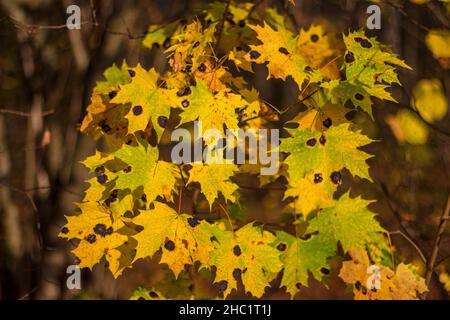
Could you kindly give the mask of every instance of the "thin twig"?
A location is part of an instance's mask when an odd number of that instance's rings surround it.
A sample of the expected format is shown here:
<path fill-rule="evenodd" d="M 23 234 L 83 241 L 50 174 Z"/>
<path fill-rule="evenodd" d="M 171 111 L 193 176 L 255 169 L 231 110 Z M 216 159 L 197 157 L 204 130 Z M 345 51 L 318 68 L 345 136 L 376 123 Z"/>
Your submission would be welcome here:
<path fill-rule="evenodd" d="M 230 5 L 231 4 L 231 0 L 228 0 L 226 5 L 225 9 L 221 22 L 219 26 L 217 39 L 214 51 L 217 52 L 219 48 L 222 36 L 225 23 L 227 14 L 228 14 Z"/>
<path fill-rule="evenodd" d="M 401 230 L 391 233 L 392 234 L 399 234 L 401 235 L 412 244 L 419 254 L 421 258 L 426 265 L 427 261 L 423 252 L 424 251 L 418 243 L 418 242 L 414 240 L 412 236 L 407 229 L 403 226 L 402 221 L 402 219 L 400 213 L 396 210 L 392 204 L 386 185 L 382 182 L 378 182 L 386 199 L 389 208 L 398 222 L 401 229 Z"/>
<path fill-rule="evenodd" d="M 392 235 L 396 234 L 400 235 L 405 239 L 415 248 L 423 262 L 426 264 L 427 262 L 427 260 L 422 251 L 414 241 L 407 235 L 401 231 L 400 230 L 396 230 L 388 233 Z"/>
<path fill-rule="evenodd" d="M 99 24 L 97 18 L 97 12 L 94 2 L 94 0 L 90 0 L 90 4 L 91 12 L 93 23 L 94 26 L 98 26 Z"/>
<path fill-rule="evenodd" d="M 434 269 L 434 268 L 439 251 L 442 238 L 448 221 L 450 216 L 450 193 L 449 193 L 446 205 L 443 211 L 441 216 L 439 225 L 434 242 L 431 256 L 429 260 L 428 260 L 426 276 L 426 285 L 429 286 L 430 284 Z M 426 298 L 426 294 L 424 294 L 424 299 Z"/>
<path fill-rule="evenodd" d="M 9 114 L 25 117 L 31 117 L 32 115 L 31 113 L 18 111 L 11 109 L 0 109 L 0 113 Z M 43 117 L 54 114 L 54 110 L 47 110 L 49 111 L 42 112 L 41 115 Z"/>

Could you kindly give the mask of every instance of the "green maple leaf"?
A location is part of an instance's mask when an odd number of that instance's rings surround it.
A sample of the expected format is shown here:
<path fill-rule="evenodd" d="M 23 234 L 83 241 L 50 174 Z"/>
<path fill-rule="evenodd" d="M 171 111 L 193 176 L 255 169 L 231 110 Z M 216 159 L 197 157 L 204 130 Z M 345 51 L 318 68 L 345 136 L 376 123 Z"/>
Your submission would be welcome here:
<path fill-rule="evenodd" d="M 372 117 L 372 104 L 371 97 L 375 97 L 384 100 L 396 102 L 390 93 L 385 90 L 395 83 L 400 84 L 396 71 L 396 67 L 400 67 L 411 70 L 411 68 L 394 54 L 390 52 L 388 48 L 379 43 L 375 38 L 367 38 L 363 31 L 360 31 L 351 33 L 343 38 L 347 50 L 344 56 L 344 63 L 343 67 L 346 75 L 346 80 L 342 81 L 334 80 L 321 85 L 330 92 L 334 100 L 340 100 L 342 104 L 350 100 L 355 107 L 359 107 L 366 112 Z"/>
<path fill-rule="evenodd" d="M 161 46 L 163 46 L 167 39 L 171 37 L 177 29 L 179 25 L 179 21 L 176 21 L 163 26 L 157 25 L 153 25 L 148 28 L 148 31 L 142 43 L 146 48 L 152 48 L 154 44 Z"/>
<path fill-rule="evenodd" d="M 241 275 L 246 292 L 249 292 L 256 297 L 261 297 L 264 293 L 265 289 L 281 269 L 282 265 L 279 259 L 280 252 L 269 245 L 275 240 L 275 236 L 271 233 L 262 230 L 262 228 L 253 226 L 253 224 L 247 224 L 234 233 L 230 231 L 224 231 L 217 229 L 214 234 L 218 241 L 216 248 L 211 253 L 211 265 L 216 266 L 216 273 L 215 282 L 220 283 L 226 297 L 232 290 L 237 288 L 237 274 Z"/>
<path fill-rule="evenodd" d="M 209 260 L 210 252 L 213 248 L 210 240 L 213 235 L 211 231 L 211 225 L 204 221 L 200 221 L 187 214 L 179 214 L 171 208 L 164 204 L 159 202 L 154 202 L 154 209 L 140 212 L 140 215 L 133 219 L 133 223 L 142 226 L 144 230 L 133 236 L 137 241 L 135 261 L 142 258 L 153 256 L 158 250 L 162 248 L 162 255 L 160 263 L 166 263 L 177 277 L 187 264 L 193 265 L 197 260 L 204 265 L 209 265 Z"/>
<path fill-rule="evenodd" d="M 292 137 L 281 141 L 280 151 L 291 153 L 284 162 L 289 165 L 289 177 L 294 180 L 298 180 L 303 178 L 310 173 L 321 174 L 323 178 L 329 180 L 333 172 L 337 172 L 346 167 L 353 174 L 369 180 L 368 166 L 366 162 L 371 156 L 357 148 L 367 145 L 373 141 L 367 137 L 357 132 L 351 131 L 348 123 L 332 127 L 324 133 L 313 131 L 306 129 L 298 129 L 291 131 Z"/>
<path fill-rule="evenodd" d="M 125 61 L 122 64 L 121 68 L 117 67 L 115 63 L 110 67 L 105 70 L 103 74 L 105 79 L 104 81 L 98 81 L 95 86 L 94 91 L 101 94 L 107 94 L 114 90 L 118 90 L 119 86 L 130 82 L 131 78 L 128 72 L 129 67 Z"/>
<path fill-rule="evenodd" d="M 180 98 L 176 96 L 177 89 L 167 89 L 161 88 L 158 84 L 159 74 L 153 69 L 146 71 L 139 63 L 135 68 L 129 69 L 133 75 L 131 82 L 128 84 L 121 85 L 116 97 L 111 100 L 112 103 L 123 104 L 131 104 L 130 110 L 125 117 L 128 121 L 128 132 L 133 133 L 146 129 L 151 118 L 154 129 L 160 139 L 164 129 L 159 123 L 158 118 L 163 117 L 167 120 L 170 115 L 171 107 L 177 108 L 180 104 Z"/>
<path fill-rule="evenodd" d="M 353 199 L 349 197 L 349 192 L 339 198 L 333 207 L 326 208 L 319 212 L 315 218 L 311 219 L 306 233 L 311 233 L 318 232 L 320 237 L 336 242 L 340 242 L 345 252 L 351 249 L 362 249 L 373 240 L 375 234 L 385 231 L 375 219 L 375 214 L 366 207 L 373 201 L 364 200 L 358 197 Z"/>
<path fill-rule="evenodd" d="M 231 200 L 233 203 L 236 199 L 236 192 L 239 188 L 237 184 L 233 183 L 230 179 L 239 168 L 233 164 L 213 164 L 193 163 L 190 171 L 189 172 L 189 177 L 188 184 L 192 182 L 196 182 L 200 183 L 202 193 L 203 193 L 212 208 L 214 201 L 219 196 L 220 192 L 226 200 Z"/>
<path fill-rule="evenodd" d="M 287 291 L 292 297 L 299 291 L 301 286 L 308 286 L 309 272 L 318 280 L 321 281 L 323 277 L 323 268 L 328 269 L 327 259 L 335 254 L 336 243 L 325 238 L 315 235 L 310 239 L 305 241 L 287 233 L 282 231 L 277 233 L 277 240 L 273 243 L 279 250 L 283 251 L 280 257 L 283 264 L 283 276 L 281 282 L 281 287 L 285 286 Z"/>
<path fill-rule="evenodd" d="M 152 147 L 146 140 L 138 139 L 138 145 L 134 146 L 125 144 L 113 154 L 115 158 L 127 164 L 122 170 L 112 174 L 111 180 L 115 179 L 115 189 L 129 189 L 134 192 L 142 187 L 148 201 L 154 201 L 158 195 L 166 198 L 170 198 L 173 189 L 175 185 L 178 174 L 176 165 L 162 160 L 158 160 L 159 154 L 157 147 Z"/>

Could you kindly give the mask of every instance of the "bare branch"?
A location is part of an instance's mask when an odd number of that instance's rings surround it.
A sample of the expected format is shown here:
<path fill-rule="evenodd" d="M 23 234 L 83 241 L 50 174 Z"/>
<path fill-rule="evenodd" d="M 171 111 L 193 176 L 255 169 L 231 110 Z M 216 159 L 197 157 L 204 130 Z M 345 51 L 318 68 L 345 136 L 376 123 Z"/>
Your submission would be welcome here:
<path fill-rule="evenodd" d="M 428 260 L 426 276 L 426 282 L 427 286 L 429 286 L 434 271 L 434 267 L 436 262 L 440 247 L 440 245 L 446 226 L 450 216 L 450 193 L 449 193 L 446 205 L 443 211 L 441 216 L 439 225 L 434 242 L 431 256 L 429 260 Z M 424 299 L 426 298 L 426 294 L 424 294 Z"/>

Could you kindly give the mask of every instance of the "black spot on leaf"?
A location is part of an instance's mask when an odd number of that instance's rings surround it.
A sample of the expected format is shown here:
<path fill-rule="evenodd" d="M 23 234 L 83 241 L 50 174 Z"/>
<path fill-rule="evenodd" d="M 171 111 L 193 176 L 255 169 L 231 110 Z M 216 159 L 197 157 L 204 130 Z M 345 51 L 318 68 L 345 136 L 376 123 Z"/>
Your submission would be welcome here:
<path fill-rule="evenodd" d="M 321 273 L 325 275 L 329 275 L 330 274 L 330 270 L 326 268 L 322 267 L 320 270 Z"/>
<path fill-rule="evenodd" d="M 137 74 L 136 73 L 134 70 L 130 69 L 128 69 L 128 72 L 131 77 L 133 77 Z"/>
<path fill-rule="evenodd" d="M 288 55 L 289 53 L 289 52 L 286 48 L 282 47 L 280 47 L 278 51 L 283 54 Z"/>
<path fill-rule="evenodd" d="M 241 269 L 236 268 L 235 270 L 234 268 L 232 275 L 233 273 L 233 278 L 236 280 L 238 280 L 242 272 L 241 273 Z"/>
<path fill-rule="evenodd" d="M 227 289 L 228 285 L 227 281 L 223 280 L 219 282 L 218 285 L 219 292 L 223 293 Z"/>
<path fill-rule="evenodd" d="M 124 169 L 123 170 L 124 173 L 130 173 L 132 171 L 132 167 L 130 166 L 129 166 Z"/>
<path fill-rule="evenodd" d="M 239 245 L 236 245 L 235 247 L 234 245 L 233 252 L 235 256 L 240 256 L 241 254 L 242 253 L 240 248 Z"/>
<path fill-rule="evenodd" d="M 323 180 L 322 174 L 320 173 L 318 173 L 314 175 L 314 183 L 317 184 L 321 183 Z"/>
<path fill-rule="evenodd" d="M 129 210 L 128 210 L 124 213 L 124 217 L 129 218 L 133 218 L 134 216 L 133 212 Z"/>
<path fill-rule="evenodd" d="M 165 245 L 164 246 L 166 250 L 171 251 L 173 251 L 175 249 L 175 245 L 173 241 L 169 240 L 165 243 Z"/>
<path fill-rule="evenodd" d="M 355 58 L 353 53 L 352 52 L 348 52 L 345 56 L 345 62 L 347 63 L 351 63 L 355 61 Z"/>
<path fill-rule="evenodd" d="M 319 141 L 321 145 L 325 145 L 326 141 L 326 137 L 323 135 L 322 134 L 319 140 Z"/>
<path fill-rule="evenodd" d="M 92 244 L 96 241 L 96 235 L 94 234 L 90 234 L 86 237 L 86 241 Z"/>
<path fill-rule="evenodd" d="M 102 236 L 103 238 L 106 234 L 106 225 L 102 224 L 97 224 L 93 229 L 95 233 Z"/>
<path fill-rule="evenodd" d="M 115 91 L 110 91 L 108 95 L 111 100 L 117 95 L 117 92 Z"/>
<path fill-rule="evenodd" d="M 323 122 L 323 126 L 327 128 L 330 128 L 332 125 L 332 120 L 329 118 L 325 119 Z"/>
<path fill-rule="evenodd" d="M 99 166 L 95 168 L 95 173 L 99 174 L 103 174 L 105 171 L 105 167 L 103 166 Z"/>
<path fill-rule="evenodd" d="M 177 92 L 177 95 L 180 97 L 190 95 L 192 92 L 190 87 L 189 86 Z"/>
<path fill-rule="evenodd" d="M 330 177 L 333 183 L 335 184 L 339 184 L 341 181 L 341 176 L 340 172 L 336 172 L 338 171 L 334 172 L 333 172 Z"/>
<path fill-rule="evenodd" d="M 190 103 L 188 100 L 183 100 L 182 103 L 182 107 L 186 108 L 189 107 Z"/>
<path fill-rule="evenodd" d="M 314 138 L 310 138 L 312 139 L 307 140 L 306 144 L 311 147 L 315 146 L 317 142 L 318 141 Z"/>
<path fill-rule="evenodd" d="M 101 184 L 107 183 L 105 182 L 108 180 L 107 176 L 103 174 L 104 175 L 101 175 L 97 177 L 97 181 Z"/>
<path fill-rule="evenodd" d="M 355 95 L 355 99 L 361 101 L 365 98 L 364 97 L 362 94 L 358 93 Z"/>
<path fill-rule="evenodd" d="M 201 72 L 205 72 L 206 70 L 206 65 L 203 63 L 202 62 L 198 68 L 199 71 Z"/>
<path fill-rule="evenodd" d="M 133 114 L 136 116 L 140 115 L 141 113 L 142 115 L 143 110 L 142 106 L 134 106 L 132 110 Z"/>
<path fill-rule="evenodd" d="M 280 243 L 279 245 L 278 243 L 277 249 L 280 251 L 285 251 L 287 247 L 285 243 Z"/>
<path fill-rule="evenodd" d="M 67 227 L 63 227 L 61 230 L 61 233 L 66 234 L 70 233 L 69 232 L 69 229 Z"/>
<path fill-rule="evenodd" d="M 260 53 L 254 50 L 253 50 L 249 52 L 250 58 L 253 60 L 258 59 L 261 55 Z"/>
<path fill-rule="evenodd" d="M 159 116 L 157 122 L 158 120 L 158 125 L 162 128 L 166 128 L 168 123 L 168 118 L 164 116 Z"/>
<path fill-rule="evenodd" d="M 198 219 L 194 218 L 188 218 L 187 221 L 189 225 L 193 228 L 200 224 L 200 221 Z"/>
<path fill-rule="evenodd" d="M 315 34 L 313 34 L 312 36 L 311 34 L 310 40 L 313 42 L 317 42 L 319 40 L 319 36 Z"/>
<path fill-rule="evenodd" d="M 364 48 L 371 48 L 372 46 L 372 44 L 366 39 L 362 39 L 364 40 L 360 42 L 360 45 Z"/>

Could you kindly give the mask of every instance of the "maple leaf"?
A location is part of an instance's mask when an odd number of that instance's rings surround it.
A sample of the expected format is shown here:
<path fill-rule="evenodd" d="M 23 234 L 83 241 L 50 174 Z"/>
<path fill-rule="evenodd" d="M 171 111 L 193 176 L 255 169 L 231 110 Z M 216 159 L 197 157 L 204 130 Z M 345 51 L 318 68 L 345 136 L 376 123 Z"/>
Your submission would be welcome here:
<path fill-rule="evenodd" d="M 344 68 L 347 79 L 343 81 L 335 80 L 321 85 L 326 88 L 331 92 L 332 96 L 337 97 L 343 105 L 350 100 L 355 107 L 359 107 L 366 112 L 372 117 L 372 105 L 371 96 L 384 100 L 397 102 L 385 89 L 395 83 L 400 84 L 396 71 L 396 67 L 400 67 L 411 70 L 409 66 L 388 50 L 386 46 L 381 45 L 375 38 L 367 38 L 363 31 L 349 33 L 349 35 L 344 35 L 344 42 L 347 50 L 344 57 Z"/>
<path fill-rule="evenodd" d="M 167 300 L 164 296 L 160 291 L 153 289 L 150 290 L 145 288 L 140 287 L 134 291 L 133 292 L 131 298 L 130 296 L 130 300 Z"/>
<path fill-rule="evenodd" d="M 127 84 L 121 85 L 117 94 L 110 102 L 120 104 L 131 104 L 131 108 L 125 117 L 128 121 L 128 132 L 132 133 L 145 130 L 151 118 L 154 129 L 160 139 L 164 129 L 157 120 L 161 117 L 168 119 L 170 115 L 171 107 L 175 108 L 180 107 L 181 100 L 176 94 L 177 89 L 163 89 L 158 83 L 159 74 L 153 69 L 147 71 L 139 64 L 134 68 L 129 71 L 133 75 L 131 83 Z"/>
<path fill-rule="evenodd" d="M 114 134 L 117 136 L 125 136 L 127 124 L 124 118 L 126 112 L 123 107 L 118 107 L 108 102 L 106 97 L 97 93 L 93 93 L 90 104 L 87 108 L 87 114 L 83 120 L 80 129 L 81 132 L 89 134 L 95 139 L 97 139 L 105 135 L 109 136 Z"/>
<path fill-rule="evenodd" d="M 75 216 L 66 216 L 67 223 L 60 233 L 58 237 L 69 239 L 80 239 L 78 246 L 72 251 L 79 260 L 79 268 L 87 267 L 90 269 L 102 259 L 103 255 L 113 266 L 118 264 L 115 260 L 119 258 L 117 255 L 109 255 L 110 251 L 115 249 L 126 243 L 128 236 L 120 231 L 124 226 L 123 220 L 115 219 L 113 215 L 109 209 L 95 202 L 78 203 L 81 213 Z M 114 275 L 118 275 L 118 268 L 112 270 Z"/>
<path fill-rule="evenodd" d="M 310 173 L 321 174 L 324 180 L 326 179 L 330 180 L 333 173 L 338 172 L 346 167 L 353 174 L 369 180 L 368 166 L 366 162 L 371 156 L 362 151 L 357 149 L 372 142 L 372 140 L 362 134 L 350 130 L 348 123 L 332 127 L 324 133 L 301 129 L 291 130 L 293 137 L 283 140 L 279 149 L 283 152 L 289 152 L 290 154 L 284 162 L 289 165 L 289 177 L 294 180 L 300 180 Z"/>
<path fill-rule="evenodd" d="M 313 25 L 307 30 L 300 30 L 297 42 L 297 50 L 302 56 L 310 67 L 315 70 L 319 69 L 322 75 L 331 79 L 339 79 L 339 72 L 335 57 L 336 59 L 341 53 L 341 49 L 334 33 L 326 30 L 324 26 L 317 25 Z"/>
<path fill-rule="evenodd" d="M 108 94 L 118 89 L 120 85 L 128 83 L 131 81 L 131 78 L 128 71 L 129 68 L 126 62 L 124 61 L 119 69 L 115 63 L 104 71 L 103 75 L 105 79 L 104 81 L 98 81 L 94 89 L 94 93 L 103 94 Z"/>
<path fill-rule="evenodd" d="M 192 93 L 185 99 L 183 104 L 187 106 L 180 115 L 182 123 L 190 122 L 196 120 L 201 121 L 203 131 L 210 129 L 216 129 L 224 133 L 224 125 L 229 129 L 238 129 L 238 120 L 234 109 L 244 108 L 248 103 L 239 95 L 223 90 L 215 94 L 210 91 L 206 83 L 200 79 L 196 79 L 196 86 L 192 87 Z M 205 144 L 209 144 L 213 141 L 210 139 L 205 139 Z"/>
<path fill-rule="evenodd" d="M 259 45 L 250 45 L 251 51 L 247 54 L 246 59 L 260 64 L 268 62 L 267 67 L 269 71 L 268 77 L 280 78 L 284 80 L 290 75 L 301 89 L 303 83 L 308 77 L 306 70 L 307 65 L 303 57 L 297 51 L 297 43 L 298 37 L 294 37 L 293 34 L 282 25 L 279 25 L 277 31 L 264 22 L 264 26 L 250 26 L 256 33 L 258 39 L 263 43 Z"/>
<path fill-rule="evenodd" d="M 216 198 L 218 198 L 220 193 L 224 196 L 225 200 L 231 200 L 233 203 L 236 199 L 236 192 L 239 188 L 237 184 L 233 183 L 230 179 L 239 168 L 234 164 L 213 164 L 193 163 L 189 173 L 189 179 L 187 184 L 194 182 L 200 183 L 202 193 L 204 194 L 211 208 Z"/>
<path fill-rule="evenodd" d="M 296 211 L 295 213 L 301 212 L 305 218 L 313 211 L 317 209 L 327 207 L 333 205 L 332 197 L 338 186 L 328 181 L 322 182 L 323 176 L 310 175 L 305 178 L 298 180 L 291 180 L 289 183 L 289 187 L 285 193 L 285 198 L 294 197 L 294 207 Z"/>
<path fill-rule="evenodd" d="M 192 70 L 196 70 L 205 59 L 205 52 L 209 51 L 210 45 L 215 39 L 214 35 L 217 23 L 213 23 L 205 28 L 204 29 L 200 21 L 194 21 L 190 24 L 186 25 L 182 33 L 174 36 L 173 39 L 175 43 L 165 51 L 173 57 L 179 56 L 177 57 L 178 64 L 175 69 L 173 63 L 176 62 L 172 60 L 172 71 L 177 72 L 185 69 L 186 65 L 186 61 L 189 61 L 189 65 Z"/>
<path fill-rule="evenodd" d="M 316 88 L 311 88 L 311 95 L 304 103 L 308 108 L 308 110 L 299 113 L 292 121 L 298 123 L 299 127 L 321 132 L 325 131 L 332 126 L 336 126 L 345 123 L 349 123 L 345 116 L 350 110 L 343 106 L 343 105 L 331 103 L 329 98 L 325 92 Z M 305 91 L 305 95 L 309 96 L 309 93 Z"/>
<path fill-rule="evenodd" d="M 319 236 L 313 236 L 308 240 L 303 240 L 296 237 L 285 232 L 281 231 L 276 233 L 277 239 L 273 244 L 278 250 L 282 252 L 280 258 L 283 264 L 283 276 L 281 282 L 281 287 L 285 286 L 288 293 L 293 297 L 296 293 L 300 291 L 301 286 L 308 286 L 309 272 L 318 280 L 321 281 L 324 275 L 323 270 L 325 269 L 329 270 L 327 259 L 335 254 L 335 243 L 331 242 L 324 238 Z"/>
<path fill-rule="evenodd" d="M 151 48 L 155 45 L 159 47 L 159 46 L 163 46 L 166 44 L 170 44 L 170 37 L 175 33 L 177 33 L 179 26 L 179 21 L 177 21 L 161 26 L 157 25 L 153 25 L 149 26 L 146 36 L 142 42 L 143 46 L 148 47 L 146 48 Z"/>
<path fill-rule="evenodd" d="M 366 251 L 360 250 L 350 250 L 351 261 L 344 261 L 339 275 L 345 282 L 353 285 L 354 299 L 359 300 L 408 300 L 417 299 L 417 294 L 421 294 L 428 291 L 424 279 L 415 274 L 414 270 L 409 266 L 402 263 L 398 265 L 395 272 L 389 268 L 383 265 L 377 266 L 379 269 L 380 285 L 378 289 L 375 287 L 368 287 L 368 280 L 371 275 L 368 271 L 370 264 L 370 260 Z"/>
<path fill-rule="evenodd" d="M 150 146 L 147 141 L 139 138 L 137 146 L 123 144 L 121 148 L 113 153 L 114 157 L 126 164 L 121 171 L 112 174 L 110 179 L 115 181 L 115 189 L 130 189 L 132 193 L 138 191 L 142 187 L 148 201 L 153 201 L 158 196 L 163 196 L 169 200 L 173 189 L 175 185 L 178 174 L 177 168 L 175 164 L 161 160 L 158 160 L 159 156 L 158 148 Z"/>
<path fill-rule="evenodd" d="M 334 240 L 336 243 L 340 242 L 345 253 L 351 249 L 361 249 L 371 241 L 376 233 L 386 232 L 375 219 L 375 214 L 366 207 L 372 202 L 365 200 L 358 197 L 351 199 L 348 192 L 337 199 L 332 207 L 325 208 L 318 213 L 317 216 L 310 220 L 307 233 L 319 232 L 320 236 L 325 238 Z"/>
<path fill-rule="evenodd" d="M 188 214 L 179 214 L 171 208 L 166 205 L 159 202 L 154 202 L 154 209 L 140 212 L 140 215 L 133 219 L 133 223 L 142 226 L 143 230 L 132 237 L 137 240 L 135 261 L 142 258 L 153 256 L 159 249 L 163 248 L 162 255 L 160 263 L 166 263 L 177 278 L 187 264 L 193 265 L 197 261 L 205 265 L 209 265 L 209 254 L 212 248 L 211 241 L 212 234 L 208 223 L 204 221 L 200 221 Z"/>
<path fill-rule="evenodd" d="M 205 21 L 220 21 L 224 18 L 225 10 L 227 10 L 224 23 L 222 27 L 222 37 L 227 41 L 221 41 L 218 49 L 226 52 L 239 45 L 249 39 L 251 39 L 252 33 L 246 22 L 249 17 L 253 12 L 252 8 L 254 4 L 246 2 L 238 3 L 232 3 L 228 4 L 224 2 L 215 1 L 204 6 L 203 6 L 202 10 L 205 15 Z"/>
<path fill-rule="evenodd" d="M 237 288 L 237 278 L 241 277 L 246 292 L 250 292 L 254 296 L 260 298 L 264 293 L 265 289 L 281 269 L 282 264 L 279 258 L 280 252 L 268 244 L 274 243 L 275 237 L 273 234 L 251 224 L 247 224 L 235 232 L 227 231 L 216 229 L 214 234 L 218 242 L 215 249 L 211 253 L 211 265 L 216 266 L 216 272 L 215 281 L 223 292 L 225 297 L 229 295 L 232 290 Z"/>

